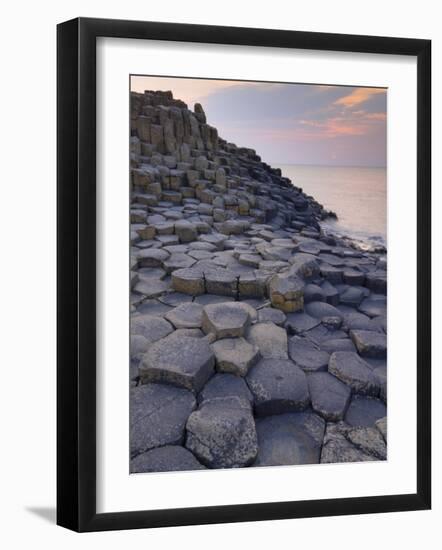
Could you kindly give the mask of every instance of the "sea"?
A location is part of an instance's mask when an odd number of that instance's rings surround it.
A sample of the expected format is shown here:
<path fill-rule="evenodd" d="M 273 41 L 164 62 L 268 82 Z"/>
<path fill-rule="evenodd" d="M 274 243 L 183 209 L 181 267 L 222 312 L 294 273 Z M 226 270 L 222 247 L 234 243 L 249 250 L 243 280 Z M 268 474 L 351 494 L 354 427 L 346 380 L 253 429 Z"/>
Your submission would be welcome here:
<path fill-rule="evenodd" d="M 325 208 L 336 213 L 337 220 L 328 219 L 320 223 L 325 233 L 343 237 L 347 237 L 364 250 L 374 250 L 380 247 L 387 247 L 387 203 L 386 168 L 323 166 L 295 165 L 279 165 L 284 176 L 289 178 L 295 186 L 301 187 L 306 194 L 310 195 Z"/>

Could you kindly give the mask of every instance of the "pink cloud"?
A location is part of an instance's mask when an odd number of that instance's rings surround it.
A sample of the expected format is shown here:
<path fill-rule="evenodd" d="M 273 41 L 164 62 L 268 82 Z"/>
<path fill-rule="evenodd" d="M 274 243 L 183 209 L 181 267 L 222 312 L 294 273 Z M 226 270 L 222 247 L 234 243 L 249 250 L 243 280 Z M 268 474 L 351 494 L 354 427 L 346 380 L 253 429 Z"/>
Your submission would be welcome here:
<path fill-rule="evenodd" d="M 363 103 L 367 100 L 374 95 L 379 94 L 385 94 L 386 90 L 382 88 L 357 88 L 350 93 L 350 94 L 340 98 L 334 102 L 334 105 L 341 105 L 348 108 Z"/>

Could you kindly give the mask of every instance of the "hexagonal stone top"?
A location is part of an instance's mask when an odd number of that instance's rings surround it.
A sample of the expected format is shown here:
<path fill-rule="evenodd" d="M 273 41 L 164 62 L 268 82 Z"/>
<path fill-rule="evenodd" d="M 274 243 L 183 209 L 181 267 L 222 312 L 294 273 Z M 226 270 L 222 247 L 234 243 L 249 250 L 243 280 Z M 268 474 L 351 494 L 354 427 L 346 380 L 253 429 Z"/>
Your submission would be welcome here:
<path fill-rule="evenodd" d="M 350 336 L 358 351 L 362 356 L 374 358 L 384 358 L 387 354 L 387 339 L 385 334 L 378 332 L 363 330 L 350 330 Z"/>
<path fill-rule="evenodd" d="M 139 365 L 140 378 L 142 383 L 153 382 L 167 383 L 198 392 L 212 375 L 214 371 L 215 358 L 209 343 L 203 338 L 197 338 L 179 334 L 173 334 L 154 343 L 143 357 Z"/>
<path fill-rule="evenodd" d="M 214 333 L 217 339 L 224 338 L 231 338 L 243 336 L 250 323 L 250 315 L 247 307 L 238 302 L 227 302 L 223 303 L 206 305 L 203 309 L 203 314 L 202 327 L 205 334 Z"/>
<path fill-rule="evenodd" d="M 187 433 L 186 446 L 197 458 L 203 464 L 211 468 L 228 468 L 249 466 L 255 459 L 258 451 L 257 438 L 255 424 L 249 405 L 236 397 L 219 398 L 209 399 L 203 403 L 200 409 L 191 414 L 186 425 Z"/>
<path fill-rule="evenodd" d="M 235 375 L 226 373 L 217 373 L 211 378 L 198 395 L 198 403 L 201 405 L 204 401 L 215 398 L 236 397 L 251 405 L 253 404 L 253 397 L 244 379 Z"/>
<path fill-rule="evenodd" d="M 320 416 L 329 421 L 336 422 L 343 419 L 351 398 L 351 392 L 350 387 L 345 384 L 332 375 L 326 372 L 317 372 L 308 376 L 308 384 L 312 403 L 312 407 Z"/>
<path fill-rule="evenodd" d="M 161 318 L 146 314 L 144 315 L 131 316 L 131 335 L 141 335 L 151 342 L 154 342 L 170 334 L 173 330 L 172 325 L 167 321 Z"/>
<path fill-rule="evenodd" d="M 166 314 L 165 318 L 177 328 L 200 328 L 202 325 L 202 317 L 203 307 L 199 304 L 188 302 L 190 303 L 184 303 L 173 309 Z"/>
<path fill-rule="evenodd" d="M 285 330 L 271 322 L 264 323 L 257 323 L 251 327 L 247 334 L 247 340 L 259 348 L 262 358 L 288 359 L 287 342 L 287 334 Z"/>
<path fill-rule="evenodd" d="M 254 397 L 256 414 L 262 416 L 292 412 L 304 410 L 309 405 L 310 399 L 308 388 L 307 379 L 305 373 L 290 360 L 263 359 L 251 369 L 247 376 L 247 382 Z"/>
<path fill-rule="evenodd" d="M 250 368 L 260 359 L 260 353 L 258 348 L 248 342 L 243 338 L 227 338 L 216 341 L 212 344 L 212 348 L 215 354 L 216 362 L 216 367 L 219 372 L 233 373 L 239 376 L 245 376 Z"/>
<path fill-rule="evenodd" d="M 356 352 L 334 352 L 330 357 L 328 369 L 329 372 L 351 387 L 354 392 L 360 394 L 377 396 L 379 393 L 379 382 L 369 366 Z"/>
<path fill-rule="evenodd" d="M 130 395 L 130 448 L 132 457 L 159 446 L 181 444 L 184 438 L 184 430 L 187 419 L 196 406 L 196 402 L 192 393 L 183 389 L 161 384 L 148 384 L 132 388 Z"/>

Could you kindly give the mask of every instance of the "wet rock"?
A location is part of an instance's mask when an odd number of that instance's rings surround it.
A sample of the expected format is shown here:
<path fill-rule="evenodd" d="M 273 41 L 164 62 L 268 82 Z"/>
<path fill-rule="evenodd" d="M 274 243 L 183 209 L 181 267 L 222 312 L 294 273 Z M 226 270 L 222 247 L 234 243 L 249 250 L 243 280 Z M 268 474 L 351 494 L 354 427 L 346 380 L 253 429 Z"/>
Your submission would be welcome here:
<path fill-rule="evenodd" d="M 354 426 L 370 427 L 374 426 L 376 421 L 386 416 L 386 406 L 381 400 L 373 398 L 355 395 L 353 397 L 346 413 L 345 420 L 349 425 Z"/>
<path fill-rule="evenodd" d="M 150 384 L 135 387 L 130 390 L 130 438 L 131 456 L 133 457 L 156 447 L 167 445 L 178 445 L 183 442 L 185 426 L 189 416 L 196 406 L 196 402 L 192 393 L 186 390 L 162 384 Z"/>
<path fill-rule="evenodd" d="M 343 382 L 350 386 L 355 393 L 366 395 L 372 395 L 377 396 L 379 393 L 379 384 L 376 377 L 367 363 L 355 353 L 351 352 L 334 352 L 330 357 L 328 371 Z"/>
<path fill-rule="evenodd" d="M 384 271 L 374 271 L 376 272 L 367 273 L 366 277 L 366 281 L 365 283 L 367 287 L 374 292 L 381 294 L 387 294 L 387 273 Z"/>
<path fill-rule="evenodd" d="M 247 403 L 251 406 L 253 403 L 253 397 L 244 379 L 235 375 L 226 373 L 217 373 L 210 379 L 198 395 L 198 403 L 200 404 L 207 400 L 215 398 L 220 398 L 235 397 Z"/>
<path fill-rule="evenodd" d="M 311 302 L 326 301 L 326 296 L 324 292 L 321 287 L 315 284 L 309 283 L 304 288 L 304 303 L 307 304 Z"/>
<path fill-rule="evenodd" d="M 336 307 L 339 303 L 339 293 L 337 289 L 327 280 L 322 283 L 321 288 L 324 294 L 325 300 L 328 303 Z"/>
<path fill-rule="evenodd" d="M 306 376 L 302 370 L 289 360 L 273 359 L 263 359 L 250 370 L 247 376 L 247 382 L 254 397 L 256 415 L 264 416 L 304 410 L 309 404 L 310 400 Z"/>
<path fill-rule="evenodd" d="M 352 341 L 348 338 L 338 338 L 334 339 L 331 339 L 321 342 L 320 347 L 321 350 L 331 353 L 339 351 L 344 351 L 355 352 L 356 349 Z"/>
<path fill-rule="evenodd" d="M 214 352 L 216 361 L 216 367 L 219 372 L 231 373 L 240 376 L 244 377 L 252 366 L 260 359 L 260 353 L 258 348 L 248 342 L 243 338 L 226 338 L 212 343 L 212 348 Z"/>
<path fill-rule="evenodd" d="M 356 307 L 359 305 L 364 298 L 364 290 L 356 287 L 348 287 L 340 296 L 340 303 L 351 306 Z"/>
<path fill-rule="evenodd" d="M 249 310 L 243 304 L 236 302 L 227 302 L 218 304 L 211 304 L 204 307 L 203 312 L 203 318 L 202 327 L 205 334 L 214 333 L 217 339 L 226 338 L 232 338 L 239 337 L 244 335 L 250 323 L 250 319 Z"/>
<path fill-rule="evenodd" d="M 324 302 L 320 302 L 311 302 L 305 306 L 305 312 L 312 317 L 316 319 L 320 319 L 330 317 L 337 317 L 342 319 L 342 314 L 338 309 L 331 305 Z"/>
<path fill-rule="evenodd" d="M 319 462 L 325 425 L 324 421 L 316 415 L 309 412 L 302 412 L 298 413 L 289 413 L 257 419 L 256 424 L 259 450 L 254 466 L 271 466 L 305 464 L 314 464 Z"/>
<path fill-rule="evenodd" d="M 386 305 L 384 301 L 380 300 L 374 300 L 369 298 L 365 298 L 358 307 L 359 311 L 369 316 L 369 317 L 386 316 Z"/>
<path fill-rule="evenodd" d="M 343 275 L 343 282 L 346 284 L 359 286 L 364 285 L 365 279 L 365 273 L 359 271 L 348 269 L 349 270 L 344 270 Z"/>
<path fill-rule="evenodd" d="M 141 454 L 132 459 L 130 463 L 130 473 L 160 472 L 179 471 L 188 471 L 206 469 L 203 465 L 199 463 L 193 454 L 182 446 L 174 445 L 168 445 L 156 448 Z"/>
<path fill-rule="evenodd" d="M 260 353 L 263 358 L 283 359 L 288 359 L 288 351 L 287 334 L 285 330 L 270 322 L 265 323 L 258 323 L 251 326 L 246 337 L 249 342 L 257 347 L 260 351 Z"/>
<path fill-rule="evenodd" d="M 375 358 L 382 358 L 386 357 L 387 351 L 387 340 L 385 334 L 377 332 L 361 330 L 350 330 L 350 336 L 358 351 L 361 356 Z"/>
<path fill-rule="evenodd" d="M 142 383 L 156 382 L 167 383 L 198 392 L 213 374 L 215 361 L 213 353 L 208 342 L 204 339 L 173 334 L 154 343 L 143 357 L 139 366 L 140 378 Z"/>
<path fill-rule="evenodd" d="M 201 305 L 189 302 L 182 304 L 168 312 L 165 317 L 176 329 L 185 328 L 200 328 L 202 325 L 202 314 L 203 308 Z"/>
<path fill-rule="evenodd" d="M 351 391 L 349 387 L 327 372 L 319 372 L 310 374 L 307 378 L 313 410 L 328 421 L 336 422 L 343 419 L 351 398 Z"/>
<path fill-rule="evenodd" d="M 256 430 L 254 420 L 249 407 L 236 397 L 216 398 L 203 402 L 201 408 L 190 415 L 186 425 L 187 431 L 186 447 L 197 457 L 200 462 L 210 468 L 234 468 L 248 466 L 255 460 L 258 451 Z"/>

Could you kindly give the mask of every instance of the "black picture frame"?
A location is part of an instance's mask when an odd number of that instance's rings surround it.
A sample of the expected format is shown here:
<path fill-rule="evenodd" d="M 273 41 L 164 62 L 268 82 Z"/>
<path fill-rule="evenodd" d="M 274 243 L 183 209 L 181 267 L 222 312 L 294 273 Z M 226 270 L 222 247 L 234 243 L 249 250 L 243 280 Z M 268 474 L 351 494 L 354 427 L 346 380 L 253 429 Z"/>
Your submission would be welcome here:
<path fill-rule="evenodd" d="M 57 139 L 58 220 L 57 309 L 58 320 L 57 355 L 57 524 L 79 532 L 280 519 L 429 509 L 431 505 L 431 335 L 431 280 L 431 205 L 431 40 L 332 34 L 263 29 L 80 18 L 58 24 L 57 33 L 58 58 L 57 63 Z M 109 513 L 96 513 L 96 251 L 96 45 L 96 37 L 108 37 L 286 48 L 415 56 L 417 60 L 417 317 L 417 493 L 367 497 L 267 503 Z"/>

